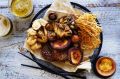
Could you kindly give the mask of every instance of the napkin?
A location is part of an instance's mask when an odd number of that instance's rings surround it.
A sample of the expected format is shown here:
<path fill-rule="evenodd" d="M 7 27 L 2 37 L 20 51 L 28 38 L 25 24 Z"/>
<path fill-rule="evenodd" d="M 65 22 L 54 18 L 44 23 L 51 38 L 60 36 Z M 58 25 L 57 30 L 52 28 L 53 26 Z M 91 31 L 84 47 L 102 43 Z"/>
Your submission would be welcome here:
<path fill-rule="evenodd" d="M 76 14 L 75 10 L 74 9 L 68 0 L 54 0 L 54 1 L 50 7 L 46 12 L 44 16 L 44 19 L 47 20 L 48 20 L 48 14 L 52 12 L 56 12 L 58 14 L 58 18 L 59 18 L 66 15 L 71 14 Z"/>

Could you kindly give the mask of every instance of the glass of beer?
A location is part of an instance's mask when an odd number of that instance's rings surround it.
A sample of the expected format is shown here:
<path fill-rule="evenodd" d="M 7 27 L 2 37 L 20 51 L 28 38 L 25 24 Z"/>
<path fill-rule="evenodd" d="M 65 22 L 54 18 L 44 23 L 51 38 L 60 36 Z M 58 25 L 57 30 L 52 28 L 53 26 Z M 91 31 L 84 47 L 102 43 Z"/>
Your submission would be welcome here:
<path fill-rule="evenodd" d="M 33 12 L 33 4 L 32 0 L 9 0 L 9 5 L 11 13 L 16 16 L 21 18 L 25 18 L 30 16 Z"/>

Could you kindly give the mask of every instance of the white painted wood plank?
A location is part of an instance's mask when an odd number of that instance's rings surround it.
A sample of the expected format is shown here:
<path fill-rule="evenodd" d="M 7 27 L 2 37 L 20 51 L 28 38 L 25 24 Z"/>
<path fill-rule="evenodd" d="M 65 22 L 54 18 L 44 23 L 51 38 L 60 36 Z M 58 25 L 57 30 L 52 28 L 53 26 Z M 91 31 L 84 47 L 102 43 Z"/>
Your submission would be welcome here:
<path fill-rule="evenodd" d="M 31 20 L 31 19 L 25 21 L 20 19 L 16 19 L 13 15 L 11 15 L 7 7 L 5 8 L 0 8 L 0 14 L 3 14 L 9 17 L 14 23 L 14 30 L 12 34 L 10 37 L 0 38 L 0 79 L 63 79 L 62 77 L 40 70 L 24 67 L 20 65 L 21 63 L 33 65 L 37 66 L 36 64 L 20 55 L 17 53 L 18 51 L 17 47 L 20 45 L 21 46 L 23 46 L 23 44 L 25 37 L 25 31 L 28 27 Z M 83 4 L 81 5 L 89 6 L 88 8 L 95 14 L 96 14 L 103 28 L 104 40 L 103 47 L 100 55 L 108 56 L 113 58 L 116 61 L 117 65 L 117 70 L 114 76 L 111 77 L 111 79 L 120 79 L 119 74 L 120 76 L 120 60 L 119 62 L 120 54 L 120 32 L 119 34 L 120 28 L 120 8 L 118 7 L 103 7 L 103 2 L 105 4 L 117 3 L 117 5 L 120 1 L 120 0 L 70 0 Z M 47 4 L 51 3 L 53 1 L 51 0 L 34 0 L 36 5 L 35 6 L 35 10 L 33 15 L 34 15 L 43 7 Z M 88 79 L 100 79 L 92 73 L 86 73 Z M 97 6 L 97 7 L 91 7 L 91 4 L 93 4 Z M 1 0 L 0 0 L 0 4 L 1 2 Z M 100 6 L 102 6 L 102 7 L 98 7 Z"/>
<path fill-rule="evenodd" d="M 55 75 L 42 71 L 34 69 L 23 67 L 19 65 L 22 63 L 30 64 L 32 65 L 36 65 L 36 64 L 30 61 L 18 54 L 17 55 L 18 49 L 16 48 L 20 45 L 22 46 L 25 38 L 25 30 L 21 30 L 21 29 L 26 28 L 29 23 L 29 22 L 25 24 L 23 22 L 21 26 L 21 20 L 18 20 L 15 27 L 18 27 L 19 29 L 15 31 L 14 35 L 8 39 L 4 38 L 5 39 L 0 39 L 0 47 L 1 45 L 0 52 L 0 60 L 1 66 L 0 64 L 0 69 L 2 73 L 0 73 L 0 77 L 3 79 L 7 79 L 5 78 L 12 79 L 10 78 L 19 79 L 26 79 L 24 78 L 33 79 L 43 79 L 41 78 L 49 79 L 53 78 L 56 79 L 61 79 L 61 77 Z M 119 59 L 120 55 L 120 47 L 119 49 L 120 43 L 120 32 L 119 34 L 120 28 L 119 26 L 120 22 L 120 12 L 119 8 L 109 7 L 105 8 L 103 7 L 92 8 L 88 7 L 92 12 L 96 14 L 100 22 L 102 27 L 103 27 L 104 41 L 102 50 L 101 55 L 108 56 L 114 58 L 114 59 L 117 63 L 117 70 L 116 74 L 111 78 L 114 79 L 119 79 L 120 71 L 120 63 Z M 87 75 L 88 79 L 100 79 L 93 74 L 93 73 L 87 73 Z M 7 9 L 4 9 L 0 12 L 3 12 L 5 15 L 10 16 L 13 22 L 14 20 L 13 16 L 6 12 L 6 14 L 3 11 Z M 39 9 L 40 8 L 35 8 L 35 12 L 37 12 Z M 22 36 L 20 37 L 14 37 L 16 36 Z M 24 32 L 24 33 L 18 33 L 20 32 Z M 23 43 L 18 43 L 21 42 Z M 18 44 L 15 44 L 16 43 Z"/>
<path fill-rule="evenodd" d="M 85 6 L 93 7 L 97 7 L 102 6 L 103 7 L 114 6 L 118 7 L 116 6 L 120 7 L 120 0 L 69 0 L 69 1 L 78 3 Z M 50 4 L 55 0 L 32 0 L 34 1 L 34 5 L 36 6 L 47 5 L 45 4 Z M 0 0 L 0 7 L 6 8 L 7 6 L 8 8 L 8 1 L 10 0 Z"/>

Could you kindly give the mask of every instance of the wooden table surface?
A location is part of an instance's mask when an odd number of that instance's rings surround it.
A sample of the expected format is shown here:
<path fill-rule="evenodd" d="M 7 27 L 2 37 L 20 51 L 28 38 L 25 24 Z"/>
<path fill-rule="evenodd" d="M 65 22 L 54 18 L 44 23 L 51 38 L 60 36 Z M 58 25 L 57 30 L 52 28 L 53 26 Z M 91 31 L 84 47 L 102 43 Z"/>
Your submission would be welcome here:
<path fill-rule="evenodd" d="M 14 17 L 10 12 L 8 6 L 8 0 L 0 0 L 0 14 L 1 14 L 5 15 L 11 19 L 14 25 L 14 28 L 12 34 L 7 37 L 0 38 L 0 79 L 65 79 L 59 76 L 55 75 L 54 75 L 43 70 L 39 70 L 21 66 L 22 63 L 27 64 L 37 66 L 36 64 L 20 55 L 16 52 L 20 51 L 18 50 L 18 46 L 23 46 L 23 45 L 25 38 L 25 32 L 28 27 L 30 23 L 31 19 L 29 19 L 25 20 Z M 97 15 L 98 19 L 100 22 L 103 29 L 103 37 L 104 37 L 103 41 L 103 45 L 102 50 L 100 55 L 107 56 L 111 57 L 112 58 L 116 61 L 117 67 L 116 73 L 109 79 L 120 79 L 120 0 L 70 0 L 72 1 L 80 4 L 85 6 L 89 9 L 95 14 Z M 51 3 L 53 1 L 51 0 L 34 0 L 34 13 L 31 18 L 42 8 L 46 5 Z M 100 79 L 99 77 L 95 76 L 93 72 L 91 70 L 91 73 L 86 72 L 87 79 Z"/>

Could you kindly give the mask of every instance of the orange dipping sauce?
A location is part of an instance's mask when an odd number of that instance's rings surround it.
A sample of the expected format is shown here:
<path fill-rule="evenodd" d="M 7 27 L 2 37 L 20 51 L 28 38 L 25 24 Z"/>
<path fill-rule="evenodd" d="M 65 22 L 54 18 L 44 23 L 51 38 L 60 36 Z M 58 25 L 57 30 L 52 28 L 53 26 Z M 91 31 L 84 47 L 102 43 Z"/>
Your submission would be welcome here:
<path fill-rule="evenodd" d="M 116 70 L 116 65 L 115 61 L 111 58 L 107 57 L 102 57 L 98 59 L 96 63 L 96 69 L 99 75 L 100 74 L 102 76 L 106 76 L 104 77 L 111 76 L 113 73 L 114 75 L 114 73 Z"/>

